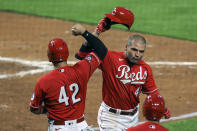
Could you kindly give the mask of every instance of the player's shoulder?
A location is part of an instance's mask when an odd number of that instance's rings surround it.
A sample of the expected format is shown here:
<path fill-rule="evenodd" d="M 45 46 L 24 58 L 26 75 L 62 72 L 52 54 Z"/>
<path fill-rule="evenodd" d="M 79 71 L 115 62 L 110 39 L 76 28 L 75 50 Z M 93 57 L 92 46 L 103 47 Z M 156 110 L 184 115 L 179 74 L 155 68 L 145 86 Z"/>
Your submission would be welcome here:
<path fill-rule="evenodd" d="M 54 72 L 52 71 L 40 77 L 37 82 L 40 83 L 42 83 L 46 81 L 50 78 L 51 74 L 51 72 Z"/>
<path fill-rule="evenodd" d="M 67 67 L 61 67 L 63 68 L 55 69 L 53 70 L 44 75 L 38 79 L 38 82 L 41 83 L 45 83 L 55 79 L 56 78 L 58 78 L 60 74 L 59 72 L 65 72 L 64 69 L 65 71 Z"/>

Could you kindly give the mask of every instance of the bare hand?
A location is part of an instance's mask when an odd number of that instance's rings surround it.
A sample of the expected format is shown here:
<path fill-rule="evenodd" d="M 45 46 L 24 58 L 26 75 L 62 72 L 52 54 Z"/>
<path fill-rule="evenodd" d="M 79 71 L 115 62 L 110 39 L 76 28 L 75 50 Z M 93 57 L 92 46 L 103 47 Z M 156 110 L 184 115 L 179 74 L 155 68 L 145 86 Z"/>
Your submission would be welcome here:
<path fill-rule="evenodd" d="M 77 24 L 73 26 L 72 29 L 72 35 L 77 36 L 78 35 L 82 35 L 85 31 L 86 30 L 82 25 L 78 24 Z"/>

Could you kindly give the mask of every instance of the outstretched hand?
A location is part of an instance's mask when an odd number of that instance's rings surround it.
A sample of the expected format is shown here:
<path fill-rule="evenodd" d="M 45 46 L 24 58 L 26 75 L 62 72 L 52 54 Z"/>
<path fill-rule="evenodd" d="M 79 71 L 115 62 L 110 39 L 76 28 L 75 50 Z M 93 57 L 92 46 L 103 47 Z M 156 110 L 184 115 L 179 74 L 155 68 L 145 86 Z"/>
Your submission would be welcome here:
<path fill-rule="evenodd" d="M 81 35 L 87 30 L 80 24 L 77 24 L 73 26 L 72 29 L 72 35 L 76 36 Z"/>

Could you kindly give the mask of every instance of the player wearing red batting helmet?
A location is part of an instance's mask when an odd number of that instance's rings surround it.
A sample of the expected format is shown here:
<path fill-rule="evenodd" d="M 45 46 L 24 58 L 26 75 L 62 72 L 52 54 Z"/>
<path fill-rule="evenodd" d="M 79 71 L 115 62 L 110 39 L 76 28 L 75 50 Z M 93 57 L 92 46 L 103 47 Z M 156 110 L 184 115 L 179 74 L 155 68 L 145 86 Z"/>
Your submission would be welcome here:
<path fill-rule="evenodd" d="M 57 63 L 59 62 L 66 61 L 68 59 L 69 53 L 68 48 L 66 42 L 62 39 L 56 38 L 52 40 L 51 40 L 49 44 L 48 45 L 48 51 L 47 51 L 49 62 Z"/>
<path fill-rule="evenodd" d="M 48 131 L 55 131 L 59 130 L 64 131 L 92 131 L 92 129 L 88 126 L 84 116 L 85 103 L 87 87 L 87 83 L 93 73 L 100 64 L 101 60 L 103 60 L 106 55 L 107 49 L 101 41 L 90 33 L 86 31 L 84 27 L 80 25 L 75 25 L 72 29 L 73 35 L 82 35 L 88 42 L 90 47 L 94 49 L 94 51 L 88 54 L 85 59 L 78 62 L 73 66 L 67 65 L 67 61 L 69 54 L 67 44 L 63 39 L 57 38 L 50 41 L 48 45 L 48 49 L 47 53 L 49 61 L 53 63 L 55 69 L 39 79 L 36 85 L 35 90 L 32 96 L 30 104 L 30 111 L 35 114 L 43 114 L 48 113 L 49 124 Z"/>
<path fill-rule="evenodd" d="M 163 116 L 164 116 L 165 110 L 165 102 L 162 96 L 158 94 L 152 94 L 147 96 L 143 104 L 143 114 L 144 116 L 148 121 L 144 123 L 138 125 L 134 127 L 132 127 L 126 130 L 127 131 L 168 131 L 167 129 L 162 126 L 158 123 Z"/>

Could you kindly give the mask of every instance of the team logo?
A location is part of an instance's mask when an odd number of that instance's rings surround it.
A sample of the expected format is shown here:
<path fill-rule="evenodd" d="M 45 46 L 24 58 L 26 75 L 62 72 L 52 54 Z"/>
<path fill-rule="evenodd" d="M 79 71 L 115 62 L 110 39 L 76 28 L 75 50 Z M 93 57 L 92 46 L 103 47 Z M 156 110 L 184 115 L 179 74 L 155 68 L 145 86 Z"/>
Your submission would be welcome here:
<path fill-rule="evenodd" d="M 116 11 L 117 13 L 116 8 L 114 8 L 113 12 L 112 10 L 112 15 L 116 15 Z"/>
<path fill-rule="evenodd" d="M 55 41 L 53 39 L 50 43 L 51 46 L 55 46 Z"/>
<path fill-rule="evenodd" d="M 89 62 L 93 61 L 92 60 L 92 56 L 88 56 L 84 58 Z"/>
<path fill-rule="evenodd" d="M 138 73 L 136 70 L 136 72 L 132 72 L 130 67 L 127 65 L 122 65 L 118 67 L 118 72 L 120 72 L 120 75 L 116 75 L 116 78 L 121 79 L 120 81 L 124 84 L 130 83 L 133 84 L 143 84 L 146 82 L 144 81 L 147 77 L 147 71 L 143 71 L 142 67 L 140 65 Z"/>

